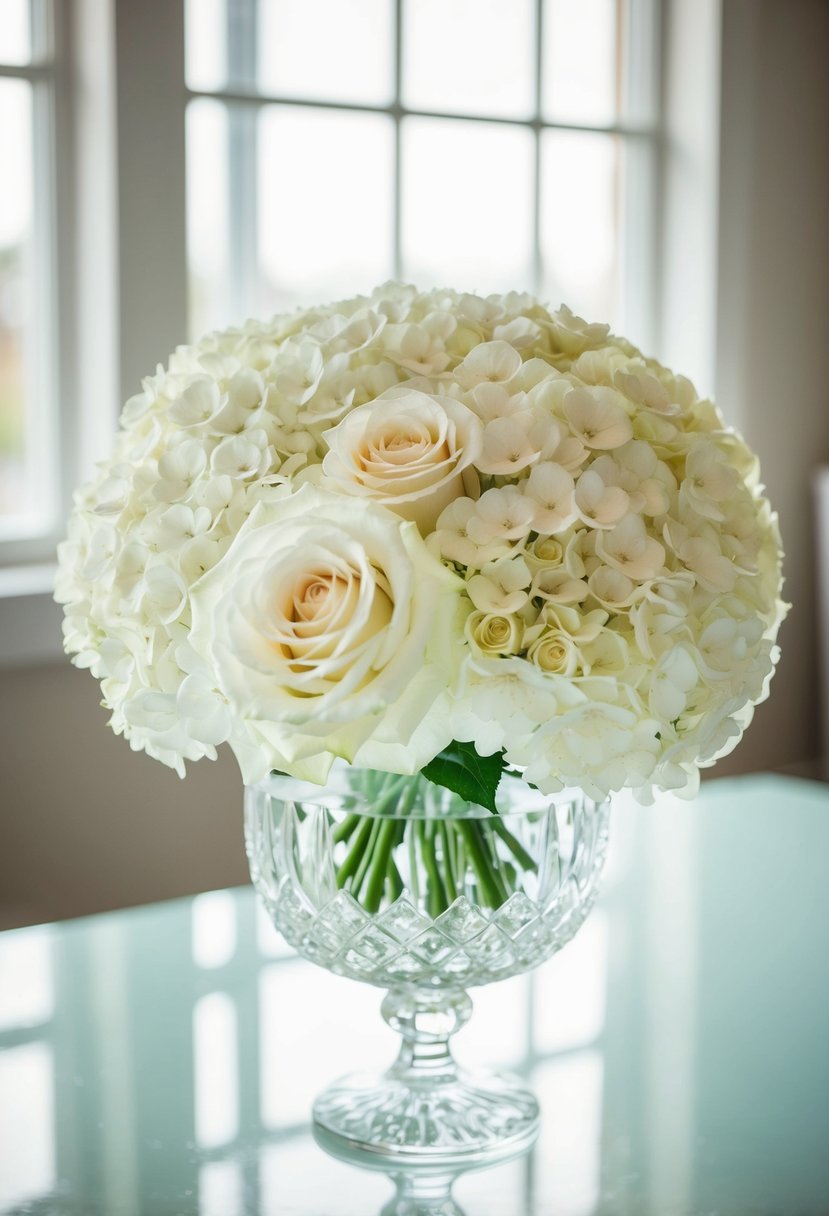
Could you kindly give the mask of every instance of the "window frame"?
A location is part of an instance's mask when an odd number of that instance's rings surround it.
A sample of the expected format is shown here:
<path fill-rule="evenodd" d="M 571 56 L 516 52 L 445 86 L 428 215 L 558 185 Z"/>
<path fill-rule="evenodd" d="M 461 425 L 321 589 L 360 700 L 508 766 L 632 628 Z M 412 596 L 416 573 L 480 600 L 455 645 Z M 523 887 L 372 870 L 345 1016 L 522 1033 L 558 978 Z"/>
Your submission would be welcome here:
<path fill-rule="evenodd" d="M 65 141 L 64 106 L 65 77 L 62 66 L 64 24 L 62 10 L 51 0 L 30 0 L 31 62 L 20 65 L 0 63 L 0 80 L 27 82 L 31 90 L 32 146 L 32 221 L 31 236 L 34 312 L 25 352 L 27 380 L 27 447 L 24 453 L 25 475 L 30 477 L 34 461 L 46 460 L 41 479 L 52 488 L 44 524 L 0 520 L 0 563 L 6 566 L 47 559 L 52 554 L 62 528 L 62 511 L 70 470 L 61 456 L 67 432 L 71 427 L 72 406 L 59 408 L 58 391 L 62 384 L 65 359 L 60 303 L 68 253 L 67 236 L 57 199 L 65 193 L 70 162 Z"/>
<path fill-rule="evenodd" d="M 257 208 L 256 117 L 265 107 L 282 106 L 300 109 L 376 115 L 389 119 L 393 125 L 392 248 L 393 276 L 399 279 L 403 273 L 402 240 L 403 128 L 408 119 L 431 119 L 503 126 L 531 133 L 533 144 L 531 246 L 531 291 L 540 295 L 545 282 L 542 231 L 542 145 L 545 132 L 573 132 L 623 140 L 625 157 L 636 163 L 636 173 L 627 172 L 622 161 L 620 252 L 620 295 L 627 329 L 646 347 L 653 347 L 657 330 L 656 275 L 661 137 L 659 106 L 663 0 L 627 0 L 621 38 L 626 60 L 621 82 L 624 91 L 617 120 L 609 124 L 552 120 L 543 114 L 544 68 L 543 58 L 544 0 L 532 0 L 534 31 L 534 84 L 532 109 L 525 117 L 414 107 L 404 102 L 404 0 L 393 0 L 392 94 L 386 103 L 323 100 L 233 84 L 233 79 L 256 78 L 257 0 L 236 0 L 234 16 L 227 19 L 227 83 L 210 89 L 185 85 L 187 103 L 207 99 L 224 105 L 229 120 L 229 157 L 237 159 L 231 182 L 246 180 L 250 188 L 229 191 L 228 230 L 230 246 L 231 294 L 241 315 L 244 300 L 254 297 L 249 280 L 255 254 Z M 629 263 L 639 267 L 639 275 L 626 278 L 623 268 Z"/>

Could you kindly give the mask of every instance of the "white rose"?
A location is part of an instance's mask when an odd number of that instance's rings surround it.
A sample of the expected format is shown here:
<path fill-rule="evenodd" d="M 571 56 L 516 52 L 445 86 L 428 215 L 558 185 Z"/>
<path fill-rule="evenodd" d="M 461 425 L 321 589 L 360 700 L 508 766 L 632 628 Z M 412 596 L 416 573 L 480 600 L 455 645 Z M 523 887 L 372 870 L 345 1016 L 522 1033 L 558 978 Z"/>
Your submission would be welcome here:
<path fill-rule="evenodd" d="M 349 412 L 337 426 L 322 433 L 329 449 L 323 461 L 323 470 L 334 490 L 377 499 L 397 514 L 416 523 L 424 536 L 434 530 L 439 515 L 454 499 L 477 491 L 476 478 L 471 467 L 481 453 L 482 435 L 481 423 L 473 412 L 457 400 L 397 386 L 372 401 Z"/>
<path fill-rule="evenodd" d="M 232 742 L 247 782 L 275 767 L 324 779 L 334 754 L 351 759 L 376 730 L 385 743 L 407 744 L 452 676 L 453 644 L 462 638 L 462 583 L 431 555 L 414 527 L 377 504 L 332 494 L 307 486 L 292 494 L 276 492 L 253 511 L 224 558 L 193 587 L 191 645 L 213 671 L 217 684 L 243 728 Z M 414 755 L 411 762 L 419 768 L 452 739 L 448 728 L 429 756 Z"/>

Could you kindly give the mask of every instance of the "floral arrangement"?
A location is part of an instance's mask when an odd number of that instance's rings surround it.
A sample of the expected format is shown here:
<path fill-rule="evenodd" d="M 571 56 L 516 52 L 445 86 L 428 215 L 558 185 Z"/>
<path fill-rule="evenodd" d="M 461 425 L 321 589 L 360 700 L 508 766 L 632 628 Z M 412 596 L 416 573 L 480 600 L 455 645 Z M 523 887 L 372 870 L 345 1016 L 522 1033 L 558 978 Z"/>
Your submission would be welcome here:
<path fill-rule="evenodd" d="M 424 775 L 490 806 L 501 771 L 511 765 L 544 793 L 574 784 L 596 800 L 624 787 L 694 792 L 700 768 L 734 747 L 768 689 L 782 616 L 780 539 L 752 454 L 708 399 L 629 342 L 562 309 L 551 313 L 528 295 L 478 296 L 391 284 L 360 298 L 227 330 L 176 351 L 125 405 L 114 455 L 78 493 L 60 559 L 57 596 L 65 605 L 65 649 L 99 679 L 114 731 L 178 771 L 228 741 L 249 784 L 275 770 L 322 784 L 336 756 L 363 770 Z"/>

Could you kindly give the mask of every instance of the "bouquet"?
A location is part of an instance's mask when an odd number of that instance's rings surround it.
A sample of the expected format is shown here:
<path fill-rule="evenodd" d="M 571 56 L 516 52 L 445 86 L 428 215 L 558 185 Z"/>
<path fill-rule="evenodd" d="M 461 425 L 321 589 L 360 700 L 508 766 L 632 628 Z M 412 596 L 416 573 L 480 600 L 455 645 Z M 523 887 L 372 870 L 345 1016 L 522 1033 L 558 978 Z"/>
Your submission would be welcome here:
<path fill-rule="evenodd" d="M 65 649 L 99 680 L 114 731 L 178 772 L 228 742 L 249 784 L 274 771 L 323 784 L 336 757 L 356 770 L 391 775 L 380 786 L 399 798 L 427 780 L 493 810 L 500 775 L 508 769 L 544 793 L 575 785 L 597 800 L 628 786 L 645 799 L 655 787 L 693 794 L 700 770 L 734 747 L 766 692 L 778 654 L 775 640 L 782 617 L 780 537 L 751 452 L 709 399 L 626 340 L 561 308 L 553 313 L 525 294 L 479 296 L 389 284 L 362 298 L 242 325 L 179 348 L 125 405 L 114 454 L 78 493 L 60 558 L 57 598 L 65 604 Z"/>

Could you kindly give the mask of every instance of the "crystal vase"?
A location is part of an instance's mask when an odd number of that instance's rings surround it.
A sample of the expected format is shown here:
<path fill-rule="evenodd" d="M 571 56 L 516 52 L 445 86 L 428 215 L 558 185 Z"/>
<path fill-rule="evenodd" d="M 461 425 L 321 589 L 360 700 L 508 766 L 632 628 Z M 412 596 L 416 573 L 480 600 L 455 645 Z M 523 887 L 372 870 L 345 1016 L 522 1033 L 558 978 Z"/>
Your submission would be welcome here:
<path fill-rule="evenodd" d="M 501 1073 L 471 1074 L 455 1065 L 449 1039 L 470 1017 L 472 1005 L 466 989 L 504 979 L 537 966 L 572 938 L 593 905 L 606 852 L 609 808 L 573 790 L 544 796 L 516 776 L 506 775 L 499 784 L 496 815 L 420 777 L 402 777 L 356 769 L 338 761 L 325 788 L 276 774 L 246 790 L 245 836 L 252 879 L 275 925 L 300 954 L 333 972 L 387 989 L 381 1014 L 402 1039 L 399 1058 L 384 1074 L 347 1076 L 320 1094 L 314 1105 L 315 1125 L 348 1147 L 399 1161 L 462 1165 L 509 1156 L 534 1140 L 539 1114 L 536 1099 L 515 1077 Z"/>

